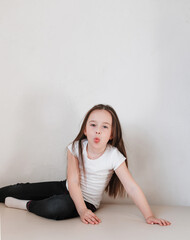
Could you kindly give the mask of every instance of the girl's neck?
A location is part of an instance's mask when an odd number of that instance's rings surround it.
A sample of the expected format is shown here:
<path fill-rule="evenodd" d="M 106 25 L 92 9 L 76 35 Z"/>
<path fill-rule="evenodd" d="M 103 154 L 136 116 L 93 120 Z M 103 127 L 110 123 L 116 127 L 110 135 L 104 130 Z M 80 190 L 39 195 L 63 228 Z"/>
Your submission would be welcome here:
<path fill-rule="evenodd" d="M 104 151 L 105 153 L 106 147 L 104 149 L 96 150 L 90 147 L 88 143 L 86 149 L 87 153 L 87 157 L 90 159 L 96 159 L 103 155 Z"/>

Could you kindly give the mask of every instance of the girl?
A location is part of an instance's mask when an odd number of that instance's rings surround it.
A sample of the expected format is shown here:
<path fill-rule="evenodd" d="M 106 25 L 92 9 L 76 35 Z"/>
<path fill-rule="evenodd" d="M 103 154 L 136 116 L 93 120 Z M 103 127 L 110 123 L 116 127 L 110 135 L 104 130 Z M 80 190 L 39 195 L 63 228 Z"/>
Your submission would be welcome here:
<path fill-rule="evenodd" d="M 71 218 L 80 216 L 82 222 L 88 224 L 98 224 L 102 221 L 93 213 L 99 208 L 103 192 L 106 191 L 111 196 L 115 197 L 120 196 L 124 196 L 126 191 L 140 210 L 148 224 L 158 224 L 162 226 L 166 226 L 172 223 L 163 219 L 156 218 L 153 214 L 147 201 L 142 191 L 132 177 L 128 169 L 127 157 L 122 137 L 122 133 L 120 123 L 116 113 L 112 107 L 100 104 L 95 106 L 89 110 L 85 117 L 78 135 L 74 141 L 68 147 L 68 154 L 67 179 L 64 181 L 33 183 L 19 183 L 15 185 L 8 186 L 0 189 L 0 202 L 4 202 L 7 207 L 24 209 L 43 217 L 58 220 Z"/>

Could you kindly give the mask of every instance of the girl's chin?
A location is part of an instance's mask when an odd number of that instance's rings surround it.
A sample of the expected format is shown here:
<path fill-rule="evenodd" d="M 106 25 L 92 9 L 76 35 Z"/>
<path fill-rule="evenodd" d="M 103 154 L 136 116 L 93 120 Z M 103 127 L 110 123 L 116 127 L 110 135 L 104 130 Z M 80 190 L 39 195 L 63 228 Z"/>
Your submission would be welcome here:
<path fill-rule="evenodd" d="M 101 141 L 97 142 L 94 141 L 90 142 L 88 140 L 88 144 L 93 147 L 96 148 L 102 148 L 100 149 L 105 148 L 106 148 L 106 144 L 102 143 Z"/>

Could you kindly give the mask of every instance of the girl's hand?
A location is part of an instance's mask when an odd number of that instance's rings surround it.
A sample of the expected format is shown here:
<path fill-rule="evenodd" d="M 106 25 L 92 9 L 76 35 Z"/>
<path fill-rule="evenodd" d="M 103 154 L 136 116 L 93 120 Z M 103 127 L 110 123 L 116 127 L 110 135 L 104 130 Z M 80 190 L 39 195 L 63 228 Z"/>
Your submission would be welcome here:
<path fill-rule="evenodd" d="M 99 224 L 101 221 L 92 211 L 88 209 L 83 209 L 85 210 L 82 210 L 79 214 L 82 222 L 86 224 L 90 223 L 91 224 Z"/>
<path fill-rule="evenodd" d="M 172 225 L 171 224 L 170 222 L 163 219 L 159 219 L 154 217 L 155 216 L 148 216 L 150 217 L 146 218 L 146 222 L 149 224 L 158 224 L 162 226 Z"/>

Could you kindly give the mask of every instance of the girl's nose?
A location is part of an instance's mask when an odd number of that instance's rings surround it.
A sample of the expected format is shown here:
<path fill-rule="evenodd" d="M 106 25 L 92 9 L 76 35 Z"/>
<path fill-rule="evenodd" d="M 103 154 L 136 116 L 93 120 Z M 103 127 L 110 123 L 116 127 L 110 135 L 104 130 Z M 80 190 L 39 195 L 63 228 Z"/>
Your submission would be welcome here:
<path fill-rule="evenodd" d="M 100 134 L 100 131 L 98 130 L 97 129 L 96 134 Z"/>

